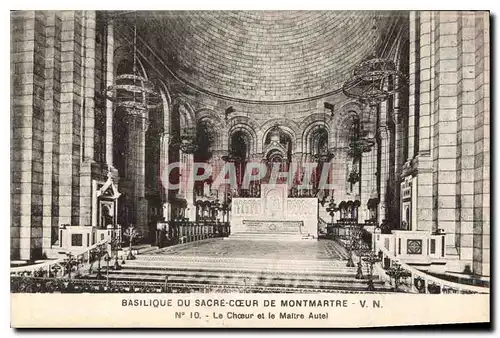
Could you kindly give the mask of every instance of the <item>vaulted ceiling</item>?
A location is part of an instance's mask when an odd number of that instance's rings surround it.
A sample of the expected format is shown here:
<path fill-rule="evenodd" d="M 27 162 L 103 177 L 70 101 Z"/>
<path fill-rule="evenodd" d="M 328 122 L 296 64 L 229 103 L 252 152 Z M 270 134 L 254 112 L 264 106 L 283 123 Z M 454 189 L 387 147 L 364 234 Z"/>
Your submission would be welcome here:
<path fill-rule="evenodd" d="M 257 99 L 263 101 L 297 100 L 328 93 L 339 89 L 352 73 L 353 68 L 364 59 L 380 51 L 391 27 L 397 18 L 397 13 L 390 14 L 386 12 L 289 11 L 157 11 L 130 13 L 122 15 L 129 29 L 136 23 L 138 34 L 164 62 L 173 73 L 182 80 L 216 94 L 239 99 Z"/>

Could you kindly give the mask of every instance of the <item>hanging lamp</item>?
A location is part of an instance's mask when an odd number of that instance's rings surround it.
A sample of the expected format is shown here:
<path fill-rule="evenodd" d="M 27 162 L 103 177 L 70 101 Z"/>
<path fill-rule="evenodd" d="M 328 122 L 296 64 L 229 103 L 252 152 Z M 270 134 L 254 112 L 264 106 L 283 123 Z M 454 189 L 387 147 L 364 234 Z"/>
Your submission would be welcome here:
<path fill-rule="evenodd" d="M 139 118 L 145 121 L 147 128 L 148 115 L 148 111 L 158 107 L 161 103 L 161 99 L 160 95 L 155 89 L 154 85 L 142 75 L 138 72 L 137 43 L 137 21 L 135 15 L 134 19 L 133 42 L 133 62 L 132 73 L 118 75 L 115 79 L 114 83 L 106 88 L 105 93 L 107 99 L 114 103 L 115 109 L 122 109 L 126 112 L 126 117 Z"/>

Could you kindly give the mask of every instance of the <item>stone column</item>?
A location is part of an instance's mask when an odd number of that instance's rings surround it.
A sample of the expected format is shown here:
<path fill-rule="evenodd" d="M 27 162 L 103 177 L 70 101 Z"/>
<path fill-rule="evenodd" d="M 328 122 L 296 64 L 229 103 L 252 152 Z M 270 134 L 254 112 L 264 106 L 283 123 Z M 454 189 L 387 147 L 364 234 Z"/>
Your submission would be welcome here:
<path fill-rule="evenodd" d="M 457 38 L 458 46 L 458 66 L 456 87 L 457 95 L 457 134 L 452 138 L 456 138 L 456 189 L 455 208 L 456 216 L 455 241 L 463 264 L 473 267 L 474 252 L 473 245 L 474 221 L 480 218 L 474 212 L 474 199 L 476 195 L 474 189 L 475 158 L 474 153 L 476 148 L 475 139 L 475 121 L 476 111 L 475 107 L 476 99 L 474 94 L 477 76 L 475 67 L 476 63 L 476 17 L 475 12 L 460 12 L 455 14 L 458 21 L 458 34 Z M 447 145 L 452 136 L 444 136 Z M 449 74 L 442 80 L 450 80 Z M 450 83 L 453 87 L 456 83 Z M 448 196 L 446 200 L 452 200 Z"/>
<path fill-rule="evenodd" d="M 306 155 L 301 152 L 297 152 L 292 155 L 292 159 L 291 160 L 292 162 L 289 168 L 289 171 L 293 169 L 295 171 L 290 182 L 289 183 L 289 193 L 292 188 L 296 191 L 298 192 L 297 186 L 299 185 L 296 182 L 300 179 L 303 172 L 303 167 L 302 167 L 304 159 Z"/>
<path fill-rule="evenodd" d="M 403 152 L 403 141 L 402 119 L 402 115 L 406 112 L 403 112 L 399 105 L 400 100 L 399 99 L 400 93 L 396 93 L 394 103 L 395 103 L 395 107 L 392 113 L 392 117 L 394 124 L 395 141 L 394 143 L 395 147 L 394 168 L 394 184 L 393 188 L 394 200 L 394 207 L 392 211 L 395 214 L 389 215 L 389 217 L 398 219 L 400 224 L 401 219 L 400 214 L 400 191 L 401 177 L 402 168 L 404 163 Z"/>
<path fill-rule="evenodd" d="M 409 154 L 408 159 L 414 159 L 413 167 L 419 176 L 412 178 L 411 222 L 413 230 L 420 230 L 431 231 L 433 227 L 433 200 L 432 159 L 430 155 L 431 149 L 431 113 L 434 109 L 433 99 L 434 95 L 435 75 L 431 76 L 435 71 L 434 66 L 440 63 L 435 60 L 435 39 L 434 20 L 431 12 L 412 12 L 410 23 L 410 66 L 409 137 L 414 143 L 409 143 Z"/>
<path fill-rule="evenodd" d="M 160 180 L 160 184 L 162 185 L 165 198 L 163 205 L 163 221 L 170 221 L 171 206 L 168 200 L 169 194 L 169 177 L 166 169 L 169 163 L 169 151 L 170 135 L 168 132 L 164 132 L 161 136 L 160 142 L 160 176 L 161 174 Z"/>
<path fill-rule="evenodd" d="M 196 208 L 194 202 L 194 188 L 193 171 L 193 167 L 194 159 L 193 150 L 189 144 L 181 152 L 181 189 L 180 193 L 183 195 L 187 202 L 186 216 L 190 221 L 194 221 L 196 218 Z"/>
<path fill-rule="evenodd" d="M 114 67 L 114 25 L 113 20 L 109 20 L 107 26 L 107 33 L 106 56 L 105 60 L 106 64 L 106 88 L 112 85 L 114 81 L 114 75 L 113 71 Z M 106 163 L 109 167 L 113 167 L 113 104 L 110 100 L 106 100 Z"/>
<path fill-rule="evenodd" d="M 388 129 L 386 125 L 380 125 L 377 131 L 379 136 L 380 144 L 380 167 L 380 171 L 378 174 L 380 178 L 379 181 L 379 193 L 378 218 L 377 220 L 379 225 L 383 220 L 387 220 L 387 205 L 388 201 L 386 201 L 387 193 L 387 188 L 389 177 L 389 140 Z"/>
<path fill-rule="evenodd" d="M 54 180 L 59 174 L 58 168 L 59 138 L 60 91 L 61 91 L 60 79 L 61 65 L 61 20 L 58 12 L 55 11 L 46 15 L 46 31 L 47 45 L 45 61 L 45 98 L 44 131 L 44 163 L 43 167 L 44 171 L 43 194 L 43 248 L 48 249 L 57 240 L 58 234 L 58 215 L 53 213 L 57 206 L 58 196 L 58 189 L 53 184 Z"/>
<path fill-rule="evenodd" d="M 147 128 L 147 122 L 145 118 L 140 116 L 128 116 L 127 119 L 129 129 L 128 142 L 129 145 L 128 150 L 129 152 L 127 162 L 127 176 L 132 184 L 132 199 L 133 205 L 132 218 L 130 221 L 136 225 L 141 233 L 141 236 L 148 237 L 149 233 L 149 227 L 147 223 L 147 201 L 145 197 L 145 135 Z"/>
<path fill-rule="evenodd" d="M 362 170 L 357 169 L 360 174 L 360 181 L 356 183 L 356 184 L 353 190 L 352 200 L 360 199 L 360 206 L 358 210 L 358 220 L 361 222 L 369 218 L 369 212 L 367 207 L 367 203 L 372 193 L 373 187 L 373 183 L 375 179 L 374 173 L 376 172 L 374 160 L 373 162 L 374 154 L 376 157 L 376 151 L 374 146 L 367 152 L 363 152 L 359 161 Z M 347 173 L 347 177 L 349 177 L 349 173 Z"/>
<path fill-rule="evenodd" d="M 41 257 L 44 231 L 42 220 L 43 215 L 44 159 L 44 145 L 45 73 L 46 34 L 45 29 L 45 17 L 42 12 L 28 11 L 12 12 L 12 22 L 11 72 L 13 79 L 12 108 L 12 150 L 11 155 L 12 205 L 11 258 L 28 260 Z"/>
<path fill-rule="evenodd" d="M 82 160 L 80 166 L 80 175 L 79 196 L 78 225 L 85 226 L 90 226 L 92 223 L 91 217 L 92 209 L 92 189 L 91 166 L 94 161 L 95 108 L 95 96 L 96 74 L 95 68 L 96 58 L 96 15 L 95 11 L 84 11 L 82 17 L 83 24 L 82 31 L 82 79 L 83 83 L 82 90 L 82 105 L 82 124 L 81 128 L 82 132 L 81 138 L 82 146 Z"/>
<path fill-rule="evenodd" d="M 212 173 L 211 172 L 213 182 L 212 185 L 212 189 L 219 191 L 219 199 L 223 200 L 224 195 L 224 191 L 219 190 L 225 188 L 213 185 L 216 181 L 225 164 L 222 158 L 223 156 L 227 154 L 227 151 L 223 150 L 213 150 L 212 152 L 212 156 L 209 162 L 211 167 Z"/>
<path fill-rule="evenodd" d="M 410 11 L 409 30 L 409 99 L 408 146 L 408 158 L 404 160 L 411 161 L 415 155 L 415 131 L 418 126 L 418 96 L 419 84 L 417 80 L 420 74 L 418 74 L 420 70 L 420 61 L 417 57 L 420 53 L 420 26 L 419 11 Z"/>
<path fill-rule="evenodd" d="M 475 58 L 475 119 L 475 157 L 474 166 L 475 170 L 474 179 L 474 215 L 473 238 L 473 272 L 478 275 L 489 276 L 490 274 L 490 202 L 490 194 L 491 184 L 490 179 L 491 161 L 490 147 L 491 142 L 490 131 L 490 38 L 490 24 L 488 12 L 475 12 L 475 49 L 476 53 Z M 468 20 L 472 19 L 471 14 L 468 12 Z M 470 71 L 470 66 L 464 68 Z"/>
<path fill-rule="evenodd" d="M 334 159 L 333 158 L 331 162 L 332 168 L 332 173 L 333 183 L 335 187 L 334 196 L 337 206 L 341 201 L 346 199 L 346 176 L 347 178 L 346 170 L 346 166 L 347 154 L 345 149 L 337 148 Z"/>

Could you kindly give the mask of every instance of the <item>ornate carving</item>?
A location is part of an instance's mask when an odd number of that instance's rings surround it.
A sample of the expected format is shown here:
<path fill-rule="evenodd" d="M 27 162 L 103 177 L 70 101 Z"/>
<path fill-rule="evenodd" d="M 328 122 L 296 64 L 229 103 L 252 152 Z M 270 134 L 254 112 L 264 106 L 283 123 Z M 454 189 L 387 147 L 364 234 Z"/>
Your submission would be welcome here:
<path fill-rule="evenodd" d="M 418 240 L 408 239 L 407 242 L 407 253 L 410 254 L 422 254 L 422 240 Z"/>

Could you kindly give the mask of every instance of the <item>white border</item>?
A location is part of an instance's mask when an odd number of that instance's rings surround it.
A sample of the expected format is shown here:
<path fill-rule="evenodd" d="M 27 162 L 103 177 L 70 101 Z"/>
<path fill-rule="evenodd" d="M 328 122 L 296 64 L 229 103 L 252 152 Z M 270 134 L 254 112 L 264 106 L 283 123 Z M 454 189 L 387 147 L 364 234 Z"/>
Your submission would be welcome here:
<path fill-rule="evenodd" d="M 415 2 L 401 1 L 357 1 L 353 0 L 345 1 L 304 0 L 300 1 L 286 0 L 277 1 L 261 0 L 244 1 L 196 0 L 168 1 L 164 0 L 160 1 L 143 0 L 134 2 L 116 1 L 89 0 L 78 2 L 44 0 L 43 2 L 35 1 L 18 0 L 13 2 L 4 0 L 1 5 L 11 7 L 1 11 L 2 41 L 1 47 L 4 51 L 5 60 L 10 60 L 10 9 L 129 9 L 239 9 L 243 10 L 270 9 L 317 9 L 340 10 L 382 10 L 397 9 L 401 10 L 422 9 L 445 10 L 467 9 L 492 10 L 492 15 L 499 14 L 499 1 L 487 1 L 481 0 L 440 2 L 433 0 L 420 0 Z M 5 61 L 2 70 L 2 102 L 4 107 L 0 116 L 1 154 L 3 158 L 0 165 L 0 175 L 5 178 L 4 187 L 0 193 L 0 215 L 4 215 L 2 225 L 5 254 L 1 271 L 8 271 L 9 264 L 10 210 L 10 62 Z M 1 281 L 2 294 L 5 298 L 2 302 L 2 330 L 1 337 L 12 337 L 16 332 L 10 329 L 10 319 L 9 280 L 6 272 Z M 491 41 L 494 50 L 493 55 L 498 57 L 497 40 L 496 34 Z M 494 86 L 495 90 L 491 97 L 500 98 L 498 86 Z M 254 332 L 249 335 L 270 336 L 268 332 Z M 492 152 L 500 146 L 500 138 L 497 136 Z M 492 210 L 500 210 L 500 203 L 497 198 Z M 182 335 L 186 336 L 211 333 L 206 331 Z M 87 332 L 96 337 L 102 337 L 105 333 Z M 159 333 L 174 336 L 181 334 L 167 331 Z M 345 333 L 337 332 L 323 332 L 323 334 L 339 335 Z M 140 337 L 144 332 L 133 333 L 133 331 L 127 334 Z M 497 243 L 498 231 L 496 229 L 493 241 Z M 293 332 L 282 332 L 274 335 L 288 335 Z M 300 331 L 300 335 L 307 335 L 315 332 L 308 332 Z M 499 266 L 495 255 L 494 259 L 495 269 Z M 75 336 L 83 336 L 83 333 L 71 333 Z M 22 335 L 28 335 L 37 334 L 31 331 Z M 424 336 L 425 332 L 411 335 Z M 237 333 L 232 331 L 225 334 L 232 334 Z M 47 332 L 48 336 L 55 333 Z M 369 332 L 371 335 L 380 333 Z M 497 160 L 494 167 L 498 167 Z M 495 180 L 497 189 L 498 180 Z M 115 332 L 116 335 L 124 332 Z"/>

